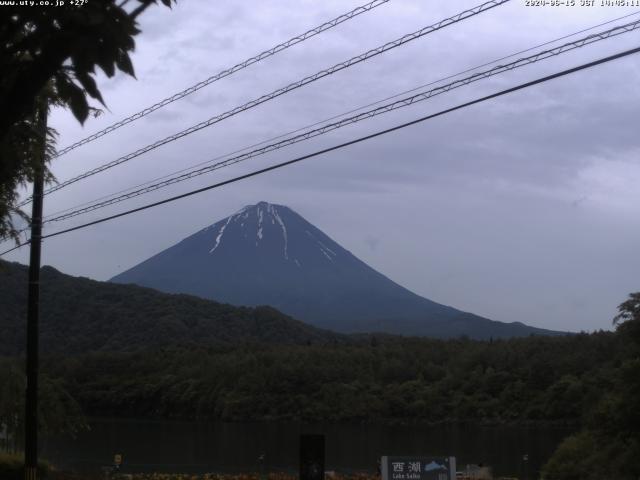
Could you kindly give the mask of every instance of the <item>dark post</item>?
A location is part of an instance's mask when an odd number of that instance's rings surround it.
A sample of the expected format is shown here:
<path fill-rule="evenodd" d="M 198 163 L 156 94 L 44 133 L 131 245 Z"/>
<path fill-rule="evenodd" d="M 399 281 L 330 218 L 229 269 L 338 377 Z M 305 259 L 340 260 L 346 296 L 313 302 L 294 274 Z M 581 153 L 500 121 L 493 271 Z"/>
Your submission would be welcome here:
<path fill-rule="evenodd" d="M 324 480 L 325 472 L 325 439 L 324 435 L 314 435 L 304 434 L 300 436 L 300 480 Z"/>
<path fill-rule="evenodd" d="M 38 340 L 40 272 L 44 175 L 46 148 L 47 105 L 44 101 L 39 103 L 36 115 L 41 128 L 42 136 L 42 146 L 34 170 L 31 225 L 30 257 L 28 287 L 26 372 L 27 376 L 25 420 L 25 480 L 37 480 L 38 446 L 38 418 L 37 414 L 38 404 Z"/>

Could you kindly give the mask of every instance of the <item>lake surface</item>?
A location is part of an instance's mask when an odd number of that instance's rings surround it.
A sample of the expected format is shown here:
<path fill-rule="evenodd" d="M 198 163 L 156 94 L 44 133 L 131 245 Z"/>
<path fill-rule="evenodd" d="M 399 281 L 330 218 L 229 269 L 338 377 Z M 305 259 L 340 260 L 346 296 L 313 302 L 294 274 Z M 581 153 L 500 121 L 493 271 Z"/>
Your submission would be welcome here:
<path fill-rule="evenodd" d="M 110 465 L 116 452 L 123 455 L 125 471 L 200 472 L 245 472 L 278 471 L 297 472 L 299 435 L 305 433 L 320 433 L 326 435 L 326 469 L 340 472 L 375 471 L 377 459 L 383 455 L 417 455 L 456 456 L 459 471 L 467 462 L 492 466 L 495 475 L 516 476 L 522 479 L 535 479 L 539 470 L 560 442 L 571 431 L 546 427 L 415 426 L 394 426 L 327 424 L 309 425 L 294 423 L 242 423 L 154 421 L 111 419 L 95 419 L 90 422 L 91 430 L 80 434 L 76 440 L 62 437 L 43 439 L 40 454 L 58 466 L 87 471 Z M 261 454 L 265 454 L 264 466 L 257 460 Z"/>

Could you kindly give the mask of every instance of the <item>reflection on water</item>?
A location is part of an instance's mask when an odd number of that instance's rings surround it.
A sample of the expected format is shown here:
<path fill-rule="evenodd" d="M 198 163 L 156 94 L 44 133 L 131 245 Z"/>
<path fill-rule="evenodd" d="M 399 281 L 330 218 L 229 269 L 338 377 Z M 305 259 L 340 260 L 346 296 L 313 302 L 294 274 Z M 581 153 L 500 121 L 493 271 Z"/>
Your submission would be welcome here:
<path fill-rule="evenodd" d="M 467 463 L 481 463 L 492 466 L 496 475 L 510 475 L 525 479 L 536 479 L 538 471 L 568 431 L 546 427 L 408 426 L 357 425 L 331 424 L 307 425 L 292 423 L 245 423 L 150 421 L 110 419 L 96 419 L 91 421 L 91 431 L 80 434 L 75 440 L 64 438 L 49 438 L 42 442 L 42 456 L 63 467 L 90 471 L 110 464 L 115 453 L 123 453 L 125 471 L 204 472 L 259 472 L 262 468 L 257 458 L 265 453 L 264 471 L 296 471 L 299 435 L 303 433 L 321 433 L 326 435 L 326 469 L 345 472 L 360 471 L 375 471 L 377 459 L 383 455 L 421 455 L 456 456 L 459 468 Z"/>

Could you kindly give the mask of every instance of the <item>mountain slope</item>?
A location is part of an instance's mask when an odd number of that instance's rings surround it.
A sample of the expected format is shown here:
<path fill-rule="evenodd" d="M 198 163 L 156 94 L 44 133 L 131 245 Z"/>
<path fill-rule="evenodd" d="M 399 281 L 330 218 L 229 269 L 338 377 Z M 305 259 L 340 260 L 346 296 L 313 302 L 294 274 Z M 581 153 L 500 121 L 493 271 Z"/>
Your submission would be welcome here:
<path fill-rule="evenodd" d="M 381 331 L 398 334 L 443 337 L 466 335 L 474 338 L 507 337 L 550 332 L 521 324 L 496 322 L 440 304 L 414 294 L 368 266 L 288 207 L 261 202 L 248 207 L 200 231 L 132 268 L 114 277 L 111 282 L 137 284 L 172 293 L 187 293 L 236 305 L 269 305 L 294 317 L 317 326 L 343 332 L 364 332 Z"/>
<path fill-rule="evenodd" d="M 46 353 L 78 353 L 100 351 L 129 351 L 141 348 L 184 344 L 213 345 L 227 345 L 245 343 L 269 343 L 300 344 L 345 342 L 344 337 L 309 326 L 288 317 L 270 307 L 250 308 L 236 307 L 186 295 L 172 295 L 137 286 L 125 286 L 64 275 L 51 267 L 43 267 L 41 274 L 41 313 L 40 324 L 41 350 Z M 0 261 L 0 354 L 15 355 L 24 351 L 26 327 L 27 266 Z"/>

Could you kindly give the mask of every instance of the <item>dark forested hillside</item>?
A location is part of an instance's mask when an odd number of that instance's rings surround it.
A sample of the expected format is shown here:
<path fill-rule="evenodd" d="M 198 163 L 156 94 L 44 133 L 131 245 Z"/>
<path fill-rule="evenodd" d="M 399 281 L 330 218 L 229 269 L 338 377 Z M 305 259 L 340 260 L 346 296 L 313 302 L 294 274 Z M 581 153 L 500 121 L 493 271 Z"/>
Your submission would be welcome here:
<path fill-rule="evenodd" d="M 543 470 L 543 477 L 547 480 L 637 480 L 640 475 L 640 292 L 630 294 L 628 299 L 619 306 L 619 313 L 616 317 L 619 350 L 615 356 L 615 368 L 609 372 L 608 382 L 602 386 L 598 402 L 585 413 L 581 431 L 567 438 L 558 448 Z"/>
<path fill-rule="evenodd" d="M 525 423 L 536 422 L 579 423 L 583 413 L 595 404 L 603 392 L 611 388 L 613 373 L 625 353 L 624 343 L 613 332 L 563 337 L 536 337 L 488 342 L 465 340 L 437 340 L 384 337 L 372 337 L 358 344 L 317 346 L 266 346 L 186 349 L 175 348 L 125 354 L 93 354 L 47 362 L 47 374 L 54 378 L 62 378 L 66 387 L 90 415 L 147 416 L 240 420 L 299 419 L 310 421 L 396 421 L 419 422 L 468 421 L 494 423 L 505 422 Z"/>
<path fill-rule="evenodd" d="M 320 343 L 345 341 L 345 337 L 306 325 L 268 307 L 248 308 L 236 307 L 186 295 L 171 295 L 132 285 L 118 285 L 65 275 L 50 267 L 43 267 L 41 277 L 41 320 L 40 324 L 41 350 L 45 353 L 55 352 L 69 354 L 99 351 L 130 351 L 140 348 L 187 344 L 208 345 L 236 343 Z M 27 267 L 16 263 L 0 262 L 0 354 L 15 355 L 24 352 L 26 323 Z"/>
<path fill-rule="evenodd" d="M 640 416 L 637 401 L 640 391 L 640 292 L 621 305 L 617 332 L 489 340 L 405 338 L 386 335 L 363 335 L 347 338 L 310 328 L 271 309 L 240 309 L 184 296 L 171 296 L 140 288 L 127 297 L 133 288 L 115 285 L 96 294 L 89 280 L 66 277 L 52 269 L 44 269 L 43 303 L 57 303 L 44 323 L 44 335 L 50 350 L 41 361 L 44 384 L 52 386 L 49 403 L 68 398 L 62 422 L 50 422 L 53 427 L 65 432 L 83 426 L 79 410 L 90 416 L 202 419 L 234 421 L 261 420 L 299 420 L 311 422 L 400 422 L 423 423 L 456 422 L 572 425 L 579 432 L 565 440 L 545 467 L 545 478 L 552 480 L 636 479 L 640 473 Z M 6 309 L 1 312 L 3 338 L 18 338 L 21 327 L 11 316 L 24 315 L 16 307 L 23 298 L 11 281 L 24 283 L 24 269 L 15 265 L 5 269 L 1 286 Z M 18 419 L 22 362 L 14 357 L 0 358 L 0 408 L 7 418 Z M 143 316 L 122 316 L 132 308 L 145 312 Z M 68 349 L 51 348 L 51 341 L 56 340 Z M 93 344 L 100 346 L 94 352 L 81 354 Z M 154 332 L 155 321 L 160 323 L 159 334 Z"/>

